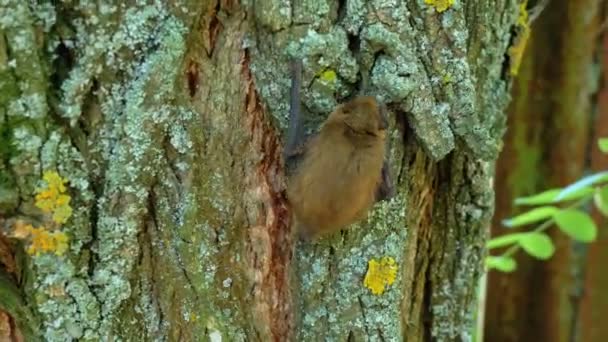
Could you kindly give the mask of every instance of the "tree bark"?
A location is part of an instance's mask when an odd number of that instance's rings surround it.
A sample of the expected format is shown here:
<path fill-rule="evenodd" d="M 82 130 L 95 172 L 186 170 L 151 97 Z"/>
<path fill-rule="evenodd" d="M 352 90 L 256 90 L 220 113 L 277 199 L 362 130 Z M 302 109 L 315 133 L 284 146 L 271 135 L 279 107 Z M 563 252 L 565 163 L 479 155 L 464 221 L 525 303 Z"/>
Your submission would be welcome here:
<path fill-rule="evenodd" d="M 55 171 L 66 179 L 73 214 L 59 229 L 70 237 L 66 254 L 45 253 L 28 255 L 28 240 L 11 239 L 1 247 L 3 268 L 16 304 L 0 296 L 0 308 L 9 313 L 27 340 L 200 340 L 259 341 L 470 340 L 477 281 L 482 271 L 486 233 L 493 210 L 493 173 L 505 121 L 503 110 L 509 99 L 509 67 L 516 62 L 507 49 L 517 41 L 519 7 L 515 0 L 459 2 L 442 7 L 441 1 L 324 1 L 234 0 L 104 4 L 4 1 L 0 6 L 0 108 L 2 165 L 0 179 L 0 211 L 4 236 L 14 236 L 17 222 L 39 224 L 41 215 L 34 198 L 44 172 Z M 313 131 L 337 103 L 359 92 L 376 95 L 386 103 L 392 116 L 389 158 L 398 193 L 392 200 L 376 204 L 368 220 L 316 243 L 299 243 L 292 238 L 281 153 L 287 114 L 290 55 L 304 59 L 303 97 L 308 129 Z M 392 257 L 398 266 L 396 281 L 381 295 L 374 295 L 362 284 L 371 258 Z"/>
<path fill-rule="evenodd" d="M 578 1 L 557 0 L 551 2 L 533 26 L 529 46 L 524 57 L 522 68 L 513 88 L 513 100 L 509 109 L 509 129 L 505 138 L 505 149 L 498 160 L 496 189 L 497 195 L 493 232 L 497 235 L 504 233 L 500 221 L 519 212 L 513 205 L 514 198 L 531 195 L 552 188 L 564 186 L 582 177 L 588 169 L 592 149 L 597 149 L 594 132 L 605 131 L 605 114 L 597 111 L 595 101 L 599 76 L 596 60 L 600 41 L 602 13 L 605 2 L 600 0 Z M 597 275 L 599 265 L 587 264 L 588 247 L 574 242 L 555 228 L 548 231 L 556 246 L 556 254 L 549 261 L 538 261 L 523 253 L 517 256 L 518 270 L 511 274 L 489 273 L 485 333 L 487 341 L 596 341 L 590 338 L 590 325 L 602 330 L 604 325 L 599 317 L 594 320 L 588 315 L 592 309 L 602 311 L 597 289 L 602 288 L 600 279 L 585 281 L 587 273 Z M 598 242 L 588 245 L 597 261 L 600 242 L 605 239 L 600 227 Z M 594 292 L 594 306 L 588 301 Z"/>

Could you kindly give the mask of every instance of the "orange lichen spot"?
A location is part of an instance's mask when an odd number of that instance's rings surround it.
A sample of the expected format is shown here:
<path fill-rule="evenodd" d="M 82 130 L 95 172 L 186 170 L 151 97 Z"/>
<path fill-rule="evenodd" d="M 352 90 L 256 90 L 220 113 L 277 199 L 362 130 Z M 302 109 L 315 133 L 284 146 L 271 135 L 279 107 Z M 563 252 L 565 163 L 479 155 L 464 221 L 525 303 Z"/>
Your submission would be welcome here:
<path fill-rule="evenodd" d="M 27 250 L 28 254 L 33 255 L 38 255 L 42 253 L 48 252 L 52 250 L 52 245 L 54 244 L 54 240 L 51 235 L 49 231 L 41 227 L 42 228 L 34 228 L 30 231 L 31 237 L 31 241 L 29 246 Z"/>
<path fill-rule="evenodd" d="M 530 36 L 531 30 L 529 23 L 528 13 L 526 9 L 527 1 L 525 1 L 519 5 L 519 16 L 517 21 L 517 25 L 520 31 L 514 41 L 513 45 L 508 49 L 508 53 L 510 57 L 510 65 L 509 72 L 511 76 L 516 76 L 518 73 L 526 46 Z"/>
<path fill-rule="evenodd" d="M 70 206 L 70 196 L 66 193 L 67 189 L 65 185 L 67 180 L 61 177 L 57 172 L 51 171 L 47 171 L 43 174 L 44 186 L 36 189 L 35 205 L 45 213 L 44 224 L 37 228 L 32 225 L 19 220 L 15 221 L 11 234 L 12 237 L 28 242 L 27 254 L 38 256 L 43 253 L 53 253 L 60 256 L 66 253 L 69 246 L 68 242 L 69 238 L 64 232 L 58 231 L 59 225 L 67 222 L 72 213 L 72 209 Z"/>
<path fill-rule="evenodd" d="M 445 11 L 451 7 L 454 4 L 455 0 L 424 0 L 424 3 L 433 7 L 434 7 L 437 12 L 441 13 Z"/>
<path fill-rule="evenodd" d="M 39 228 L 32 228 L 30 231 L 30 244 L 27 250 L 27 254 L 39 256 L 42 253 L 54 253 L 61 256 L 65 253 L 68 247 L 68 241 L 69 239 L 65 233 L 61 232 L 49 232 L 44 226 Z"/>
<path fill-rule="evenodd" d="M 35 202 L 36 206 L 46 213 L 51 213 L 53 222 L 60 224 L 66 223 L 72 213 L 72 209 L 69 204 L 71 199 L 69 195 L 65 193 L 67 189 L 66 189 L 65 184 L 67 180 L 63 178 L 55 171 L 46 171 L 43 176 L 46 186 L 42 188 L 38 188 L 35 198 Z"/>
<path fill-rule="evenodd" d="M 364 286 L 369 289 L 375 295 L 382 295 L 386 287 L 391 285 L 394 283 L 397 273 L 398 268 L 395 260 L 391 257 L 384 257 L 379 260 L 375 259 L 370 259 L 368 262 L 368 270 L 364 279 Z"/>
<path fill-rule="evenodd" d="M 69 238 L 65 233 L 57 231 L 52 233 L 43 226 L 35 228 L 30 224 L 26 224 L 22 221 L 18 220 L 14 225 L 11 236 L 23 240 L 29 240 L 29 245 L 26 251 L 31 255 L 39 255 L 42 253 L 54 253 L 61 256 L 67 251 Z"/>

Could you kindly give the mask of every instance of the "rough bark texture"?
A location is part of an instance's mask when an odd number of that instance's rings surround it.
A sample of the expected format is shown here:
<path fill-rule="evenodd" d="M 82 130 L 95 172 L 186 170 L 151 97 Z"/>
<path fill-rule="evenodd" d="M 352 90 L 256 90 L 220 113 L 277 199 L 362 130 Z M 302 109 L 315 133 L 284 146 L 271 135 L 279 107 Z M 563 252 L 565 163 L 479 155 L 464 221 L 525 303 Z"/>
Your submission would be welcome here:
<path fill-rule="evenodd" d="M 61 229 L 69 234 L 69 250 L 63 257 L 50 253 L 24 257 L 23 268 L 3 269 L 21 301 L 12 308 L 1 296 L 0 307 L 13 316 L 29 340 L 64 341 L 67 337 L 88 340 L 227 340 L 231 341 L 304 340 L 360 341 L 369 340 L 468 340 L 472 327 L 475 287 L 482 270 L 483 246 L 493 207 L 492 176 L 505 122 L 502 112 L 509 98 L 508 49 L 518 30 L 515 23 L 520 13 L 515 0 L 456 2 L 444 12 L 434 1 L 404 1 L 234 0 L 104 4 L 100 2 L 61 3 L 6 0 L 0 3 L 0 108 L 2 165 L 0 179 L 0 204 L 4 233 L 9 236 L 17 218 L 33 223 L 40 214 L 32 199 L 44 171 L 54 170 L 67 179 L 74 214 Z M 293 242 L 280 155 L 288 101 L 288 56 L 304 59 L 304 101 L 309 129 L 315 129 L 337 102 L 361 90 L 385 100 L 393 118 L 390 145 L 391 170 L 399 193 L 393 200 L 376 205 L 368 221 L 313 245 Z M 397 280 L 378 297 L 362 286 L 369 259 L 392 256 L 398 263 Z M 26 246 L 11 240 L 10 255 L 20 254 Z"/>
<path fill-rule="evenodd" d="M 498 161 L 496 190 L 497 194 L 494 234 L 499 235 L 504 232 L 499 221 L 518 213 L 512 204 L 514 198 L 569 184 L 582 176 L 588 170 L 591 150 L 596 148 L 595 131 L 602 132 L 605 112 L 594 118 L 594 105 L 598 82 L 598 66 L 595 62 L 599 43 L 603 1 L 597 0 L 578 1 L 556 0 L 551 2 L 534 25 L 522 67 L 513 89 L 513 99 L 509 111 L 508 131 L 505 138 L 505 148 Z M 590 320 L 590 313 L 603 307 L 596 289 L 602 289 L 599 277 L 600 259 L 601 244 L 605 244 L 601 228 L 598 242 L 589 246 L 596 264 L 586 266 L 587 246 L 575 243 L 556 229 L 550 229 L 551 235 L 556 247 L 556 254 L 548 261 L 538 261 L 521 252 L 517 259 L 519 269 L 510 275 L 492 272 L 489 276 L 485 331 L 486 341 L 595 341 L 589 337 L 594 331 L 591 326 L 604 331 L 601 335 L 605 339 L 606 333 L 602 315 Z M 586 272 L 594 277 L 585 284 Z M 591 306 L 590 295 L 596 298 Z"/>

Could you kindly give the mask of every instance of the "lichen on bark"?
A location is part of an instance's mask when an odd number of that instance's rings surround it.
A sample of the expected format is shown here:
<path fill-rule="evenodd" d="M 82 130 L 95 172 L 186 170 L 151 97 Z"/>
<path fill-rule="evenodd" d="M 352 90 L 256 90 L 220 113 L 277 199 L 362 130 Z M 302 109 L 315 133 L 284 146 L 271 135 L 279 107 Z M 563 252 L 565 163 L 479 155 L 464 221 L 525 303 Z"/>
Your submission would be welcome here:
<path fill-rule="evenodd" d="M 146 209 L 141 204 L 147 196 L 146 182 L 150 181 L 156 151 L 152 137 L 163 138 L 152 129 L 142 129 L 145 124 L 156 125 L 156 129 L 163 130 L 162 114 L 169 111 L 162 106 L 171 99 L 180 59 L 185 50 L 183 23 L 160 4 L 119 9 L 115 6 L 80 4 L 58 22 L 52 6 L 29 8 L 26 4 L 8 1 L 1 16 L 2 28 L 8 40 L 6 49 L 19 92 L 5 108 L 13 136 L 7 141 L 18 149 L 10 161 L 14 174 L 25 173 L 18 184 L 23 202 L 19 209 L 23 214 L 35 216 L 31 195 L 42 170 L 58 170 L 69 182 L 75 208 L 73 218 L 65 227 L 72 241 L 67 257 L 49 255 L 33 256 L 30 262 L 32 277 L 26 287 L 30 302 L 41 319 L 40 336 L 49 341 L 71 338 L 97 339 L 113 337 L 118 309 L 131 293 L 130 276 L 139 252 L 137 237 L 140 216 Z M 52 60 L 69 57 L 53 55 L 67 48 L 78 63 L 68 74 L 52 74 Z M 117 57 L 113 54 L 128 46 L 148 56 L 145 62 Z M 83 114 L 98 114 L 98 122 L 86 122 L 90 129 L 100 130 L 89 136 L 75 124 Z M 120 63 L 128 76 L 105 83 L 101 81 L 113 68 L 112 62 Z M 48 92 L 46 87 L 62 78 L 60 92 Z M 155 87 L 156 96 L 143 102 L 149 87 Z M 72 36 L 63 36 L 58 27 L 74 28 Z M 119 209 L 116 204 L 128 198 L 140 198 Z M 159 46 L 156 52 L 150 49 L 153 43 Z M 105 194 L 96 193 L 102 187 Z M 99 169 L 108 165 L 107 171 Z"/>
<path fill-rule="evenodd" d="M 471 324 L 475 283 L 481 272 L 487 225 L 492 213 L 493 192 L 491 188 L 494 162 L 499 150 L 504 127 L 503 109 L 508 101 L 509 80 L 504 77 L 505 52 L 510 44 L 510 30 L 518 17 L 515 1 L 501 1 L 502 14 L 495 13 L 488 2 L 473 4 L 455 3 L 439 14 L 433 7 L 415 1 L 398 3 L 378 0 L 369 2 L 347 1 L 334 10 L 320 11 L 311 20 L 298 21 L 294 18 L 291 26 L 280 30 L 273 30 L 263 23 L 277 20 L 263 17 L 274 14 L 256 12 L 255 41 L 251 42 L 253 70 L 264 103 L 283 129 L 287 126 L 288 59 L 294 57 L 304 61 L 303 104 L 307 131 L 315 131 L 334 105 L 361 92 L 375 95 L 386 103 L 395 120 L 390 141 L 391 169 L 402 192 L 402 207 L 385 212 L 384 222 L 404 210 L 405 220 L 391 229 L 407 231 L 398 240 L 403 253 L 398 284 L 403 290 L 401 322 L 375 330 L 374 324 L 363 319 L 363 315 L 382 315 L 386 322 L 395 322 L 389 306 L 363 310 L 369 303 L 335 303 L 336 296 L 358 293 L 363 289 L 337 287 L 333 278 L 347 279 L 362 286 L 364 255 L 354 256 L 345 252 L 389 243 L 381 238 L 369 246 L 351 235 L 384 236 L 371 221 L 314 246 L 297 245 L 295 268 L 301 267 L 297 292 L 303 313 L 298 318 L 301 336 L 311 339 L 329 335 L 342 339 L 356 337 L 368 327 L 367 334 L 382 334 L 416 340 L 427 334 L 440 339 L 466 339 Z M 333 88 L 319 85 L 328 69 L 337 75 Z M 305 1 L 292 4 L 292 14 L 314 6 Z M 358 266 L 338 267 L 341 259 L 356 260 Z M 356 328 L 342 318 L 346 317 L 360 323 Z M 430 312 L 432 319 L 423 321 L 424 312 Z M 374 212 L 387 207 L 379 203 Z"/>
<path fill-rule="evenodd" d="M 491 213 L 493 160 L 503 128 L 501 111 L 507 86 L 500 73 L 512 18 L 507 14 L 496 20 L 489 8 L 456 3 L 441 14 L 421 2 L 274 0 L 238 3 L 234 1 L 189 1 L 167 4 L 160 1 L 114 5 L 87 1 L 58 5 L 46 1 L 31 5 L 6 0 L 0 6 L 0 90 L 0 130 L 3 147 L 0 198 L 1 213 L 33 219 L 38 215 L 31 197 L 43 171 L 52 168 L 68 179 L 74 214 L 65 226 L 71 241 L 67 256 L 43 255 L 29 259 L 24 301 L 41 323 L 38 333 L 42 340 L 82 339 L 167 340 L 208 338 L 232 340 L 347 339 L 405 338 L 412 341 L 431 336 L 441 340 L 465 336 L 473 288 L 480 270 L 484 227 Z M 377 204 L 367 220 L 316 244 L 295 244 L 290 230 L 281 157 L 281 133 L 287 126 L 289 76 L 287 58 L 301 57 L 305 64 L 303 95 L 307 130 L 314 131 L 336 104 L 362 91 L 386 101 L 392 116 L 389 143 L 390 168 L 399 193 L 390 201 Z M 395 281 L 381 296 L 372 295 L 362 282 L 369 259 L 391 256 L 399 267 Z M 496 38 L 478 27 L 493 26 Z M 500 3 L 509 12 L 513 2 Z"/>

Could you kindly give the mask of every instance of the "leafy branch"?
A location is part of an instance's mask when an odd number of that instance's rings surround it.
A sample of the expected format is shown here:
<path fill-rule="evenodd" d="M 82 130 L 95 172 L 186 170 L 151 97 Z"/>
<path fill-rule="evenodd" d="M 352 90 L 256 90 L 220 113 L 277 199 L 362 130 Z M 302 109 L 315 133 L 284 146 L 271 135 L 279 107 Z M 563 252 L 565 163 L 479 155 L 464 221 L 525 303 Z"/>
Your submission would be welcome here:
<path fill-rule="evenodd" d="M 581 209 L 592 199 L 597 209 L 603 214 L 608 216 L 608 170 L 587 176 L 564 188 L 554 188 L 532 196 L 517 198 L 514 205 L 535 207 L 528 211 L 509 219 L 501 221 L 506 228 L 514 228 L 532 224 L 538 225 L 530 231 L 505 234 L 489 240 L 486 245 L 489 250 L 505 248 L 504 252 L 498 255 L 489 255 L 486 259 L 486 267 L 504 272 L 512 272 L 518 267 L 513 256 L 521 249 L 531 256 L 543 260 L 547 260 L 555 253 L 555 247 L 552 241 L 545 231 L 554 225 L 571 238 L 576 241 L 587 243 L 595 241 L 597 236 L 597 226 L 588 214 Z M 608 137 L 598 140 L 599 149 L 604 153 L 608 153 Z"/>

